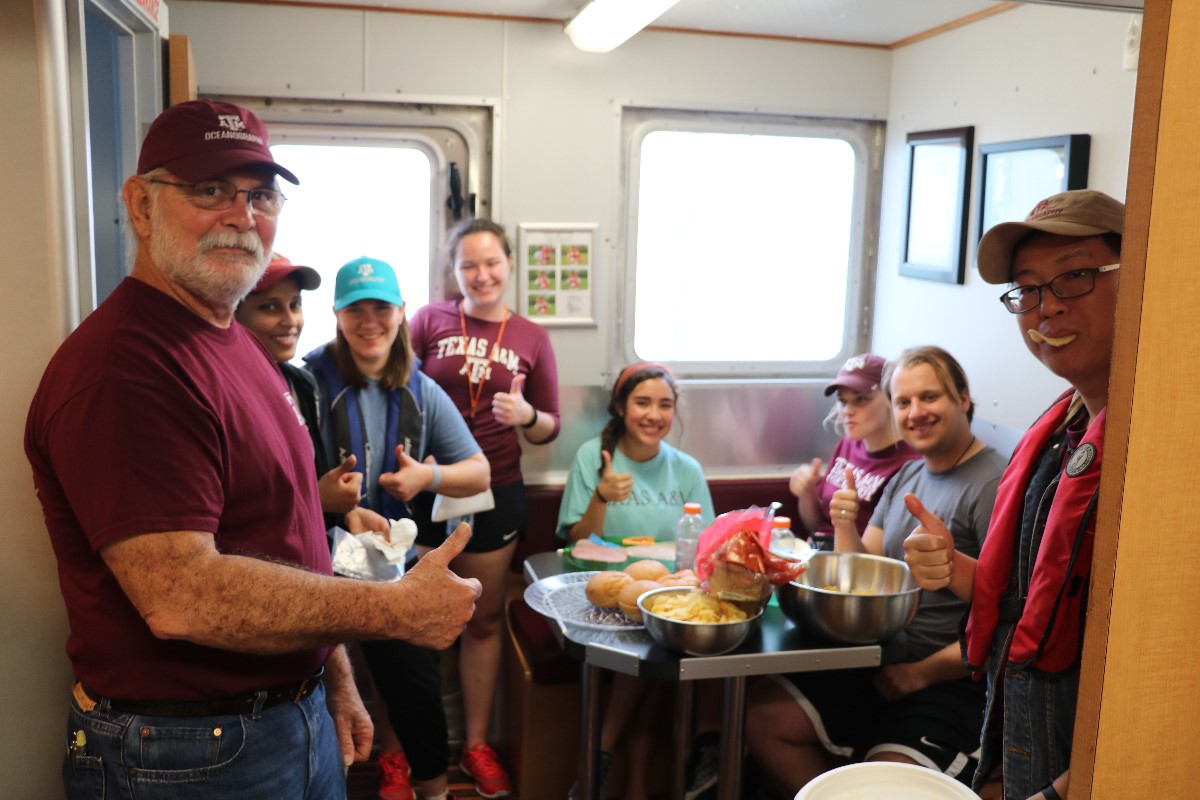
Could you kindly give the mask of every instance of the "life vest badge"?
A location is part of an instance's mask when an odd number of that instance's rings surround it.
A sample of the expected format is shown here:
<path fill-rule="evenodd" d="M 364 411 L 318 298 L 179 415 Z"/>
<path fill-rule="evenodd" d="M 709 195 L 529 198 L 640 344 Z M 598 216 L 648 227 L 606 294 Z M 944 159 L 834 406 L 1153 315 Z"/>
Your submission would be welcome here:
<path fill-rule="evenodd" d="M 1095 445 L 1087 441 L 1081 445 L 1072 455 L 1068 461 L 1065 471 L 1067 476 L 1072 478 L 1077 477 L 1086 471 L 1094 460 L 1097 453 Z"/>

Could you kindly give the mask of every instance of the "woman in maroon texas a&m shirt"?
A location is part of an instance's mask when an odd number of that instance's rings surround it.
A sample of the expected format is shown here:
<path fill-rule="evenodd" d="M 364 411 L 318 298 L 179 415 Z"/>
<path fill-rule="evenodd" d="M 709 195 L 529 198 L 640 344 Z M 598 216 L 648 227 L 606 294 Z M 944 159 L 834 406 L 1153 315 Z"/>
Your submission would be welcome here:
<path fill-rule="evenodd" d="M 484 588 L 474 615 L 460 641 L 460 672 L 465 712 L 466 733 L 461 768 L 473 777 L 479 792 L 487 798 L 508 795 L 512 784 L 486 740 L 502 652 L 500 621 L 507 573 L 516 544 L 525 524 L 525 496 L 520 464 L 522 435 L 529 444 L 546 444 L 559 432 L 558 381 L 555 357 L 546 329 L 517 315 L 503 301 L 513 270 L 510 244 L 503 227 L 487 219 L 468 219 L 450 231 L 447 248 L 463 300 L 433 303 L 421 309 L 411 319 L 412 343 L 423 371 L 437 382 L 455 402 L 490 463 L 495 509 L 474 514 L 471 541 L 450 567 L 461 576 L 478 578 Z M 434 548 L 442 539 L 422 541 L 424 530 L 417 543 Z"/>

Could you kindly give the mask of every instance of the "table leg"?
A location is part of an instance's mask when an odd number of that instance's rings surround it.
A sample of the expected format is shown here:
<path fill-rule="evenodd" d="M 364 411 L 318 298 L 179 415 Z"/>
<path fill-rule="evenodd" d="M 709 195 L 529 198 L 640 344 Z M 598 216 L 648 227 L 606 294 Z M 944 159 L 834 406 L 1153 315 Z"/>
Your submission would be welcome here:
<path fill-rule="evenodd" d="M 676 756 L 672 771 L 672 797 L 681 800 L 688 787 L 686 766 L 689 760 L 693 735 L 692 730 L 694 699 L 694 681 L 679 680 L 677 684 L 677 702 L 675 726 Z"/>
<path fill-rule="evenodd" d="M 746 684 L 744 676 L 725 677 L 723 720 L 719 759 L 718 800 L 738 800 L 741 795 L 741 775 L 742 747 Z"/>
<path fill-rule="evenodd" d="M 599 797 L 599 787 L 600 715 L 599 711 L 601 683 L 600 667 L 585 663 L 582 665 L 581 686 L 582 703 L 581 722 L 581 734 L 579 746 L 579 769 L 577 777 L 578 800 L 605 800 Z"/>

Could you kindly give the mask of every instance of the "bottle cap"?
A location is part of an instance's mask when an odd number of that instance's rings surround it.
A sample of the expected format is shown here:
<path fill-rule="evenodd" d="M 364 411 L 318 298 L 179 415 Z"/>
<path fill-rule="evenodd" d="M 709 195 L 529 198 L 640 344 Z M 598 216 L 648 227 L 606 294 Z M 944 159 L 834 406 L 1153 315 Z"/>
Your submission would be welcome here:
<path fill-rule="evenodd" d="M 699 503 L 690 502 L 684 504 L 684 512 L 687 514 L 700 514 L 702 510 L 702 505 Z"/>
<path fill-rule="evenodd" d="M 773 527 L 777 529 L 783 529 L 790 528 L 790 517 L 775 516 L 773 520 Z"/>

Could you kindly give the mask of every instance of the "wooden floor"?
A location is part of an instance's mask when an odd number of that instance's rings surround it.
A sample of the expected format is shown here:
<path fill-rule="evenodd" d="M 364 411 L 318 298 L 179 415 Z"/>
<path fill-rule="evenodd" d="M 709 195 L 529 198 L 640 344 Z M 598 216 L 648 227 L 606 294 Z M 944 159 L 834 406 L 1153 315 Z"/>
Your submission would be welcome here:
<path fill-rule="evenodd" d="M 376 800 L 379 780 L 379 774 L 376 761 L 373 756 L 371 761 L 352 765 L 349 771 L 347 782 L 347 800 Z M 456 760 L 449 769 L 449 793 L 457 800 L 477 800 L 481 797 L 475 791 L 473 782 L 458 770 Z M 519 800 L 518 795 L 514 792 L 507 800 Z M 505 754 L 500 753 L 503 762 Z"/>

